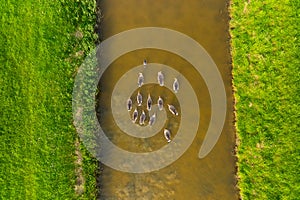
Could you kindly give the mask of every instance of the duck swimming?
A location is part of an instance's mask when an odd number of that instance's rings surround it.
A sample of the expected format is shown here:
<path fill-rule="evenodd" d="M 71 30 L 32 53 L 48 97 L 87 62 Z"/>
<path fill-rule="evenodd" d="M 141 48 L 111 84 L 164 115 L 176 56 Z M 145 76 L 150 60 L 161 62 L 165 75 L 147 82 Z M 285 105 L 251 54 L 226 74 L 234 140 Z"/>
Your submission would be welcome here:
<path fill-rule="evenodd" d="M 147 105 L 147 110 L 150 111 L 152 107 L 152 100 L 150 94 L 148 94 Z"/>
<path fill-rule="evenodd" d="M 132 122 L 135 123 L 138 117 L 138 112 L 136 108 L 135 109 L 132 115 Z"/>
<path fill-rule="evenodd" d="M 151 126 L 155 123 L 156 117 L 156 113 L 154 113 L 151 117 L 150 115 L 149 124 Z"/>
<path fill-rule="evenodd" d="M 158 73 L 157 79 L 160 86 L 164 86 L 164 76 L 162 72 L 160 70 Z"/>
<path fill-rule="evenodd" d="M 142 96 L 138 90 L 137 99 L 138 106 L 141 106 L 142 104 Z"/>
<path fill-rule="evenodd" d="M 145 119 L 146 119 L 146 115 L 144 111 L 142 111 L 142 114 L 141 112 L 139 123 L 140 125 L 144 125 Z"/>
<path fill-rule="evenodd" d="M 174 78 L 173 87 L 174 92 L 177 93 L 179 89 L 179 83 L 177 79 L 178 78 Z"/>
<path fill-rule="evenodd" d="M 131 111 L 132 107 L 132 101 L 130 97 L 127 101 L 127 110 L 130 111 Z"/>
<path fill-rule="evenodd" d="M 159 95 L 158 102 L 157 100 L 158 107 L 160 111 L 163 109 L 163 100 Z"/>
<path fill-rule="evenodd" d="M 164 136 L 168 143 L 171 142 L 171 133 L 168 129 L 164 129 Z"/>
<path fill-rule="evenodd" d="M 168 108 L 169 110 L 172 114 L 177 116 L 178 114 L 177 110 L 176 109 L 173 105 L 169 105 L 168 103 Z"/>
<path fill-rule="evenodd" d="M 139 73 L 138 80 L 138 87 L 141 87 L 143 85 L 144 81 L 144 77 L 142 73 Z"/>

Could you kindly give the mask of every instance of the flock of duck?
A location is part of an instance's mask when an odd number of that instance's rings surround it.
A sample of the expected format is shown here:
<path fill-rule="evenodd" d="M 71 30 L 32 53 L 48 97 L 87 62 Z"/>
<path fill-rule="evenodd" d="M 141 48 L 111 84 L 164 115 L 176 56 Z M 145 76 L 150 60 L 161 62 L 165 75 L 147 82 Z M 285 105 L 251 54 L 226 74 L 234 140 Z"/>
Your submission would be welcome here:
<path fill-rule="evenodd" d="M 140 125 L 145 125 L 146 115 L 145 111 L 143 109 L 139 116 L 138 109 L 136 107 L 132 114 L 132 122 L 137 124 L 137 120 Z M 162 72 L 163 71 L 159 71 L 157 75 L 157 79 L 158 83 L 160 86 L 164 86 L 164 76 Z M 159 111 L 163 110 L 164 105 L 164 101 L 160 95 L 157 100 L 157 103 Z M 147 103 L 147 110 L 150 112 L 153 104 L 153 101 L 150 94 L 148 94 Z M 168 109 L 173 115 L 178 116 L 178 112 L 175 107 L 174 105 L 167 104 L 168 108 Z M 141 87 L 144 83 L 144 78 L 143 73 L 139 73 L 138 76 L 138 82 L 137 80 L 138 87 Z M 166 138 L 167 142 L 171 142 L 171 131 L 165 128 L 164 131 L 164 137 Z M 178 78 L 174 78 L 173 86 L 173 90 L 176 94 L 179 90 L 179 83 L 177 79 Z M 143 98 L 139 90 L 136 97 L 136 99 L 138 106 L 142 106 Z M 156 113 L 155 113 L 150 116 L 149 115 L 149 120 L 148 125 L 151 126 L 155 123 L 156 119 Z M 127 111 L 131 111 L 133 107 L 133 102 L 131 98 L 130 97 L 127 101 Z M 147 61 L 145 59 L 143 63 L 145 67 L 147 65 Z"/>

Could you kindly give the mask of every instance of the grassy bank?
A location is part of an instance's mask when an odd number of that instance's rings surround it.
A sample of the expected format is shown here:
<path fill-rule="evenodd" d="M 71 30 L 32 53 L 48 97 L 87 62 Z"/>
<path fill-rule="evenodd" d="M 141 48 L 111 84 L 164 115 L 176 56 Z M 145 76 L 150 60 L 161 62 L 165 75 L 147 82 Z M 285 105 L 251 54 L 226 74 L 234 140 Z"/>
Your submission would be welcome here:
<path fill-rule="evenodd" d="M 95 2 L 86 0 L 80 1 L 36 1 L 32 0 L 20 1 L 8 1 L 0 0 L 1 5 L 0 30 L 0 149 L 0 199 L 72 199 L 77 198 L 74 189 L 76 183 L 75 164 L 76 157 L 74 144 L 77 136 L 72 125 L 71 105 L 73 81 L 77 66 L 83 59 L 88 49 L 94 47 Z M 84 175 L 86 179 L 85 191 L 81 198 L 91 199 L 95 196 L 94 191 L 95 181 L 92 173 L 96 166 L 94 160 L 84 159 Z M 84 152 L 84 158 L 89 157 Z"/>
<path fill-rule="evenodd" d="M 277 1 L 273 0 L 259 1 L 240 1 L 232 0 L 232 12 L 231 29 L 233 48 L 234 84 L 236 88 L 237 107 L 237 126 L 240 143 L 238 148 L 239 168 L 239 185 L 243 199 L 298 199 L 300 194 L 299 165 L 300 161 L 299 124 L 300 81 L 299 38 L 299 20 L 300 2 L 291 0 Z"/>

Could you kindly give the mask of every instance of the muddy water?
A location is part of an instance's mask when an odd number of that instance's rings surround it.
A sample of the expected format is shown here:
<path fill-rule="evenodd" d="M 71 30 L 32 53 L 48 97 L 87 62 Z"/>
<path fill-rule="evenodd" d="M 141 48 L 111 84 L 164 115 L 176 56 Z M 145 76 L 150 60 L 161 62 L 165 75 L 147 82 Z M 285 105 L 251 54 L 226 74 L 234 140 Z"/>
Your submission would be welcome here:
<path fill-rule="evenodd" d="M 172 29 L 184 33 L 201 44 L 214 60 L 220 72 L 224 82 L 227 98 L 227 112 L 225 124 L 221 135 L 215 147 L 205 158 L 199 159 L 198 154 L 210 122 L 211 112 L 211 101 L 207 87 L 202 77 L 190 63 L 183 58 L 170 52 L 156 49 L 147 49 L 137 50 L 127 53 L 116 59 L 104 73 L 99 83 L 99 92 L 96 107 L 99 121 L 109 139 L 116 145 L 125 150 L 133 152 L 154 152 L 167 144 L 161 130 L 156 134 L 147 138 L 140 138 L 129 135 L 117 125 L 112 112 L 111 105 L 117 95 L 112 95 L 116 86 L 125 73 L 142 64 L 143 59 L 147 59 L 149 63 L 160 63 L 171 67 L 188 80 L 194 91 L 198 101 L 198 105 L 184 105 L 185 112 L 192 113 L 199 108 L 201 114 L 200 121 L 190 118 L 188 122 L 198 126 L 196 137 L 191 145 L 180 158 L 167 167 L 148 173 L 126 173 L 104 166 L 101 175 L 99 199 L 184 199 L 238 199 L 238 194 L 236 188 L 234 147 L 235 141 L 233 123 L 233 102 L 231 82 L 231 70 L 229 50 L 228 19 L 227 4 L 226 0 L 188 0 L 184 1 L 174 0 L 153 1 L 147 0 L 101 0 L 99 4 L 103 15 L 101 27 L 103 40 L 123 31 L 143 27 L 162 27 Z M 149 93 L 155 103 L 159 96 L 163 96 L 165 103 L 173 104 L 179 112 L 179 116 L 174 116 L 168 112 L 166 106 L 164 111 L 167 119 L 162 126 L 171 130 L 174 139 L 181 123 L 183 123 L 180 101 L 171 89 L 150 83 L 134 90 L 129 96 L 134 100 L 134 108 L 137 107 L 139 111 L 146 110 L 146 125 L 150 119 L 144 103 L 142 107 L 138 107 L 135 100 L 138 90 L 145 99 Z M 128 83 L 136 82 L 137 78 L 127 78 Z M 180 87 L 180 92 L 185 96 L 185 89 Z M 132 111 L 126 114 L 130 120 Z M 126 102 L 120 101 L 126 108 Z M 187 93 L 185 98 L 191 98 Z M 112 155 L 117 159 L 119 155 Z M 127 132 L 133 129 L 128 127 Z"/>

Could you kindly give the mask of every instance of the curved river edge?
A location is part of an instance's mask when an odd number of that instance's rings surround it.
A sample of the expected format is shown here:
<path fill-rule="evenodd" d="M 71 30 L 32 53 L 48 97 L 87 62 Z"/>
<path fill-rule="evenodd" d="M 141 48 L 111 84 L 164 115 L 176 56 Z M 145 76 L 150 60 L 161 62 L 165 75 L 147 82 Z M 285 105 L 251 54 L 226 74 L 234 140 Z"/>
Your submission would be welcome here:
<path fill-rule="evenodd" d="M 232 135 L 231 141 L 234 141 L 234 143 L 230 145 L 231 152 L 231 156 L 234 163 L 231 173 L 233 177 L 233 183 L 232 181 L 233 191 L 233 195 L 231 199 L 240 199 L 239 190 L 237 186 L 237 182 L 238 178 L 236 177 L 237 169 L 236 163 L 237 159 L 236 156 L 236 152 L 238 141 L 236 134 L 235 119 L 236 119 L 235 106 L 234 90 L 232 82 L 232 76 L 231 72 L 232 68 L 232 61 L 230 49 L 230 45 L 229 22 L 230 18 L 229 13 L 230 7 L 228 2 L 226 2 L 225 8 L 220 9 L 218 10 L 219 14 L 223 16 L 226 22 L 226 29 L 223 33 L 227 40 L 225 45 L 226 57 L 226 67 L 230 69 L 225 70 L 227 78 L 226 82 L 230 84 L 226 89 L 227 96 L 230 91 L 228 106 L 232 112 L 229 111 L 231 116 L 230 117 L 229 124 L 231 129 Z M 97 21 L 96 31 L 102 41 L 103 40 L 110 36 L 127 29 L 128 28 L 121 27 L 124 25 L 120 25 L 120 29 L 113 30 L 113 27 L 109 27 L 108 23 L 105 19 L 106 11 L 111 7 L 107 5 L 106 1 L 102 2 L 97 1 L 97 11 L 98 19 L 103 19 L 100 24 L 100 20 Z M 110 183 L 104 182 L 102 177 L 106 169 L 107 171 L 111 170 L 99 163 L 99 176 L 95 178 L 97 178 L 97 185 L 99 193 L 98 196 L 99 199 L 112 199 L 118 197 L 107 196 L 103 195 L 103 190 L 107 188 L 108 185 L 111 185 L 108 187 L 115 187 Z M 138 184 L 143 184 L 143 178 L 136 176 L 130 178 Z M 121 6 L 115 6 L 114 11 L 110 10 L 109 13 L 114 12 L 118 13 L 118 8 Z M 171 179 L 176 183 L 175 175 L 171 173 Z M 140 57 L 144 57 L 142 55 L 146 55 L 150 52 L 146 51 L 141 53 Z M 212 52 L 212 47 L 208 47 L 210 48 L 205 48 L 210 52 Z M 130 4 L 134 5 L 134 1 L 130 1 L 126 4 Z M 136 27 L 131 24 L 128 29 Z M 126 195 L 123 190 L 124 200 Z M 119 172 L 114 175 L 121 175 Z M 159 191 L 164 188 L 158 188 Z M 130 56 L 126 59 L 130 60 Z M 124 179 L 128 178 L 126 175 Z M 200 143 L 197 148 L 202 144 Z M 160 51 L 155 53 L 161 53 Z M 164 56 L 170 56 L 169 54 Z M 112 183 L 116 183 L 114 180 Z M 212 191 L 208 191 L 209 194 Z M 110 5 L 115 4 L 114 2 Z M 172 2 L 175 4 L 177 2 Z M 209 46 L 210 45 L 204 44 L 205 45 Z M 136 192 L 136 190 L 131 190 Z M 102 10 L 102 12 L 98 11 Z M 133 188 L 134 186 L 130 186 Z M 217 65 L 220 66 L 220 64 Z"/>

